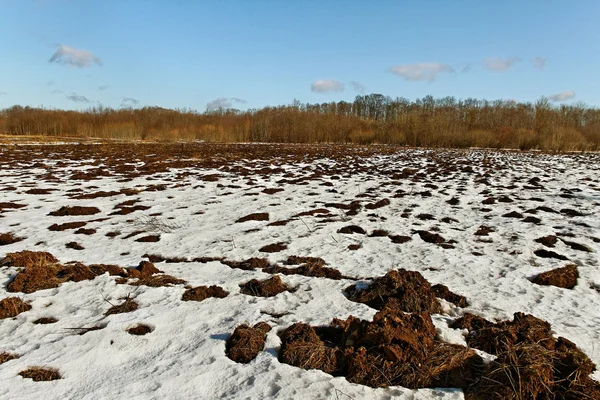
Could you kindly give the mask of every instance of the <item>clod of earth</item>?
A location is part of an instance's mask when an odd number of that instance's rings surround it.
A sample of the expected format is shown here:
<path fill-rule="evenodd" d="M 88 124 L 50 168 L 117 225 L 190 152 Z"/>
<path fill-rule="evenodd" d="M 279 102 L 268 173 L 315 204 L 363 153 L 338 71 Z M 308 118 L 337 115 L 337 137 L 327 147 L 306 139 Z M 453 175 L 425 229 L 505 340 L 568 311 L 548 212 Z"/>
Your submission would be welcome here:
<path fill-rule="evenodd" d="M 50 368 L 35 367 L 31 367 L 27 369 L 20 372 L 19 373 L 20 376 L 31 379 L 36 382 L 43 381 L 51 381 L 61 379 L 61 375 L 56 369 Z"/>
<path fill-rule="evenodd" d="M 33 321 L 33 324 L 50 324 L 58 322 L 58 321 L 56 318 L 52 317 L 43 317 Z"/>
<path fill-rule="evenodd" d="M 1 234 L 0 235 L 0 246 L 2 246 L 12 244 L 23 240 L 23 238 L 15 236 L 13 233 L 3 233 Z"/>
<path fill-rule="evenodd" d="M 153 331 L 152 327 L 149 326 L 145 324 L 138 324 L 134 326 L 127 329 L 127 332 L 132 335 L 140 336 L 145 335 L 152 332 Z"/>
<path fill-rule="evenodd" d="M 268 268 L 263 269 L 263 272 L 274 274 L 295 275 L 301 275 L 311 277 L 323 277 L 336 280 L 340 280 L 344 277 L 339 270 L 332 268 L 326 267 L 320 262 L 309 261 L 295 268 L 286 268 L 275 265 Z"/>
<path fill-rule="evenodd" d="M 571 264 L 564 267 L 542 273 L 529 280 L 534 283 L 540 285 L 550 285 L 568 289 L 574 288 L 577 283 L 578 275 L 577 265 Z"/>
<path fill-rule="evenodd" d="M 251 258 L 243 261 L 238 261 L 224 260 L 220 259 L 212 260 L 210 261 L 219 261 L 224 264 L 230 267 L 230 268 L 246 270 L 263 269 L 270 267 L 270 262 L 265 258 Z"/>
<path fill-rule="evenodd" d="M 219 298 L 223 298 L 227 297 L 229 293 L 222 288 L 215 285 L 209 287 L 205 286 L 201 286 L 189 289 L 185 291 L 182 297 L 182 301 L 202 301 L 208 298 L 212 297 Z"/>
<path fill-rule="evenodd" d="M 0 352 L 0 365 L 11 360 L 20 358 L 19 357 L 19 355 L 11 353 L 6 352 L 2 352 L 1 354 Z"/>
<path fill-rule="evenodd" d="M 591 248 L 588 247 L 588 246 L 575 242 L 569 241 L 562 239 L 561 240 L 562 242 L 569 247 L 574 250 L 588 252 L 592 252 Z"/>
<path fill-rule="evenodd" d="M 549 235 L 547 236 L 541 237 L 537 239 L 535 239 L 535 242 L 540 243 L 545 246 L 548 247 L 552 247 L 556 244 L 558 239 L 557 236 L 553 235 Z"/>
<path fill-rule="evenodd" d="M 567 257 L 557 253 L 553 251 L 549 251 L 544 249 L 539 249 L 535 251 L 534 250 L 534 254 L 539 257 L 544 258 L 553 258 L 561 260 L 568 260 L 568 258 Z"/>
<path fill-rule="evenodd" d="M 62 206 L 59 210 L 51 212 L 47 215 L 54 216 L 71 216 L 92 215 L 100 213 L 100 210 L 96 207 L 69 206 Z"/>
<path fill-rule="evenodd" d="M 86 225 L 88 223 L 86 222 L 80 221 L 82 222 L 72 222 L 60 224 L 53 224 L 47 228 L 51 231 L 61 231 L 80 228 Z"/>
<path fill-rule="evenodd" d="M 372 232 L 370 235 L 369 233 L 369 237 L 385 237 L 389 235 L 389 232 L 385 230 L 377 229 L 373 231 Z"/>
<path fill-rule="evenodd" d="M 445 285 L 441 284 L 432 285 L 432 289 L 436 297 L 444 299 L 457 306 L 463 308 L 468 306 L 468 302 L 466 297 L 457 294 L 449 290 Z"/>
<path fill-rule="evenodd" d="M 422 240 L 429 243 L 440 244 L 444 243 L 446 240 L 440 235 L 436 233 L 428 232 L 430 231 L 418 230 L 420 231 L 416 231 L 419 235 Z"/>
<path fill-rule="evenodd" d="M 120 304 L 111 307 L 106 311 L 104 315 L 107 316 L 115 314 L 124 313 L 130 312 L 138 309 L 138 303 L 128 297 Z"/>
<path fill-rule="evenodd" d="M 266 334 L 271 330 L 271 326 L 264 322 L 260 322 L 251 327 L 247 325 L 241 325 L 236 328 L 231 336 L 226 343 L 226 353 L 227 357 L 236 362 L 241 363 L 248 363 L 253 360 L 257 356 L 259 352 L 263 350 L 266 338 Z"/>
<path fill-rule="evenodd" d="M 283 250 L 287 249 L 287 245 L 282 242 L 278 242 L 280 243 L 276 243 L 264 246 L 258 250 L 262 252 L 272 253 L 279 252 Z"/>
<path fill-rule="evenodd" d="M 355 225 L 349 225 L 338 230 L 337 232 L 343 234 L 355 234 L 353 233 L 362 234 L 366 234 L 365 230 L 359 226 Z"/>
<path fill-rule="evenodd" d="M 285 291 L 289 291 L 288 287 L 286 286 L 278 275 L 274 275 L 273 277 L 261 281 L 254 279 L 246 283 L 239 285 L 241 289 L 240 292 L 244 294 L 262 297 L 271 297 L 276 295 Z"/>
<path fill-rule="evenodd" d="M 527 217 L 523 219 L 523 222 L 538 224 L 540 224 L 542 220 L 536 217 L 531 216 L 527 216 Z"/>
<path fill-rule="evenodd" d="M 21 313 L 31 310 L 32 306 L 24 302 L 18 297 L 9 297 L 1 300 L 0 303 L 0 319 L 12 318 Z"/>
<path fill-rule="evenodd" d="M 391 204 L 390 200 L 386 198 L 373 203 L 370 203 L 365 205 L 365 208 L 369 210 L 377 209 Z"/>
<path fill-rule="evenodd" d="M 398 244 L 402 244 L 412 240 L 413 239 L 409 236 L 397 235 L 390 235 L 388 236 L 392 242 L 393 243 Z"/>
<path fill-rule="evenodd" d="M 245 216 L 235 221 L 236 223 L 240 223 L 248 221 L 268 221 L 269 219 L 269 214 L 267 213 L 254 213 Z"/>
<path fill-rule="evenodd" d="M 502 217 L 507 218 L 515 218 L 522 219 L 523 217 L 524 216 L 520 213 L 516 211 L 513 211 L 506 214 L 503 214 Z"/>
<path fill-rule="evenodd" d="M 135 240 L 137 242 L 145 242 L 143 243 L 158 242 L 160 239 L 160 235 L 149 235 L 147 236 L 141 237 Z"/>
<path fill-rule="evenodd" d="M 355 284 L 345 289 L 345 292 L 351 301 L 362 303 L 379 310 L 385 307 L 396 309 L 407 312 L 416 312 L 427 311 L 433 313 L 441 313 L 442 309 L 440 304 L 428 281 L 418 271 L 408 271 L 403 269 L 389 271 L 383 277 L 376 278 L 365 290 Z"/>
<path fill-rule="evenodd" d="M 69 242 L 64 246 L 70 249 L 79 250 L 84 250 L 84 247 L 79 244 L 80 243 L 74 242 Z"/>

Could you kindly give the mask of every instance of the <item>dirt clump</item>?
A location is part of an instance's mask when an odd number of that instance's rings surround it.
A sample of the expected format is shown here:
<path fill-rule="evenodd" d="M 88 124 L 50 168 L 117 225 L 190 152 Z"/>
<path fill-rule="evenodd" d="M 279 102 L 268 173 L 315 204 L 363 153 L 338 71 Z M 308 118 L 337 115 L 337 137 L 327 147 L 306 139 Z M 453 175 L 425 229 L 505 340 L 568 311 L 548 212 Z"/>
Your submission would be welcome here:
<path fill-rule="evenodd" d="M 41 290 L 58 287 L 62 283 L 71 281 L 76 282 L 93 279 L 97 276 L 88 267 L 80 263 L 66 265 L 56 264 L 41 266 L 34 266 L 28 267 L 19 272 L 15 277 L 8 285 L 8 292 L 15 292 L 32 293 L 36 291 Z"/>
<path fill-rule="evenodd" d="M 80 228 L 74 232 L 75 234 L 92 235 L 96 233 L 98 231 L 95 229 L 91 228 L 85 229 L 87 228 Z"/>
<path fill-rule="evenodd" d="M 66 248 L 77 250 L 84 250 L 84 247 L 78 243 L 76 242 L 70 242 L 65 245 Z"/>
<path fill-rule="evenodd" d="M 14 234 L 9 232 L 10 233 L 1 233 L 0 236 L 0 246 L 2 246 L 12 244 L 23 240 L 23 238 L 15 236 Z"/>
<path fill-rule="evenodd" d="M 436 297 L 444 299 L 457 306 L 463 308 L 468 306 L 468 302 L 466 297 L 457 294 L 449 290 L 449 288 L 442 284 L 437 284 L 432 286 L 432 289 Z"/>
<path fill-rule="evenodd" d="M 269 219 L 269 214 L 267 213 L 254 213 L 245 216 L 235 221 L 236 223 L 240 223 L 248 221 L 268 221 Z"/>
<path fill-rule="evenodd" d="M 262 247 L 258 250 L 261 252 L 273 253 L 282 251 L 288 248 L 286 244 L 282 242 L 277 242 L 279 243 L 270 244 Z"/>
<path fill-rule="evenodd" d="M 58 321 L 56 318 L 52 317 L 44 317 L 37 319 L 34 322 L 33 320 L 33 324 L 52 324 L 58 322 Z"/>
<path fill-rule="evenodd" d="M 0 319 L 12 318 L 21 313 L 31 310 L 32 306 L 24 302 L 20 298 L 16 297 L 10 297 L 0 300 Z"/>
<path fill-rule="evenodd" d="M 569 209 L 565 208 L 566 209 L 561 209 L 559 213 L 564 214 L 570 217 L 576 217 L 585 216 L 585 214 L 573 209 Z"/>
<path fill-rule="evenodd" d="M 427 311 L 433 313 L 441 313 L 442 309 L 428 281 L 418 272 L 400 269 L 390 271 L 383 276 L 375 279 L 366 289 L 361 288 L 356 284 L 352 285 L 345 289 L 345 293 L 351 301 L 362 303 L 379 310 L 383 309 L 386 305 L 393 308 L 407 312 L 418 312 Z"/>
<path fill-rule="evenodd" d="M 387 237 L 389 234 L 389 232 L 385 230 L 379 229 L 375 229 L 377 230 L 372 231 L 372 233 L 367 236 L 371 237 Z"/>
<path fill-rule="evenodd" d="M 399 235 L 390 235 L 388 236 L 392 243 L 398 244 L 402 244 L 410 241 L 413 239 L 409 236 Z"/>
<path fill-rule="evenodd" d="M 502 215 L 502 217 L 507 218 L 515 218 L 522 219 L 523 217 L 524 216 L 520 213 L 516 211 L 513 211 Z"/>
<path fill-rule="evenodd" d="M 43 381 L 51 381 L 61 379 L 61 375 L 56 369 L 50 368 L 35 367 L 31 367 L 18 373 L 21 377 L 31 379 L 36 382 Z"/>
<path fill-rule="evenodd" d="M 6 352 L 2 352 L 1 354 L 0 352 L 0 365 L 11 360 L 20 358 L 19 357 L 19 355 L 11 353 Z"/>
<path fill-rule="evenodd" d="M 359 226 L 355 225 L 349 225 L 338 230 L 337 232 L 343 234 L 355 234 L 353 233 L 362 234 L 366 234 L 365 230 Z"/>
<path fill-rule="evenodd" d="M 521 221 L 529 223 L 539 224 L 541 223 L 541 219 L 538 218 L 533 216 L 528 216 Z"/>
<path fill-rule="evenodd" d="M 81 221 L 79 222 L 71 222 L 60 224 L 54 224 L 48 227 L 48 230 L 53 231 L 61 231 L 80 228 L 86 225 L 88 223 L 86 222 Z"/>
<path fill-rule="evenodd" d="M 562 242 L 569 247 L 574 250 L 586 252 L 592 252 L 591 248 L 585 245 L 575 242 L 562 239 L 561 240 Z"/>
<path fill-rule="evenodd" d="M 270 262 L 265 258 L 258 258 L 254 257 L 256 258 L 252 258 L 245 260 L 241 261 L 221 260 L 214 260 L 219 261 L 224 264 L 230 267 L 230 268 L 246 270 L 263 269 L 270 267 Z"/>
<path fill-rule="evenodd" d="M 473 234 L 476 236 L 488 236 L 489 234 L 490 233 L 495 232 L 493 228 L 486 226 L 483 225 L 478 228 L 478 230 Z"/>
<path fill-rule="evenodd" d="M 182 296 L 182 301 L 202 301 L 208 298 L 212 297 L 219 298 L 223 298 L 227 297 L 229 293 L 222 288 L 213 284 L 212 286 L 200 286 L 193 288 L 187 289 Z"/>
<path fill-rule="evenodd" d="M 288 265 L 298 265 L 308 263 L 314 264 L 325 265 L 326 263 L 323 259 L 318 257 L 300 256 L 289 256 L 286 261 L 287 266 Z"/>
<path fill-rule="evenodd" d="M 104 315 L 107 316 L 115 314 L 124 313 L 130 312 L 138 309 L 139 304 L 128 296 L 121 304 L 114 305 L 107 310 Z"/>
<path fill-rule="evenodd" d="M 295 268 L 289 268 L 277 266 L 275 265 L 263 270 L 263 272 L 274 274 L 293 275 L 301 275 L 311 277 L 322 277 L 337 280 L 343 279 L 343 276 L 339 270 L 324 266 L 322 262 L 317 261 L 315 262 L 307 262 Z"/>
<path fill-rule="evenodd" d="M 567 257 L 557 253 L 556 252 L 543 249 L 539 249 L 535 251 L 534 250 L 534 254 L 539 257 L 544 258 L 553 258 L 565 261 L 569 259 Z"/>
<path fill-rule="evenodd" d="M 264 297 L 271 297 L 276 295 L 285 291 L 289 291 L 288 287 L 284 284 L 279 275 L 275 275 L 270 278 L 260 281 L 256 279 L 253 279 L 246 283 L 239 285 L 241 289 L 240 292 L 244 294 L 255 296 Z"/>
<path fill-rule="evenodd" d="M 126 330 L 129 334 L 139 336 L 145 335 L 152 332 L 153 328 L 145 324 L 138 324 L 132 327 L 131 327 Z"/>
<path fill-rule="evenodd" d="M 271 326 L 264 322 L 260 322 L 251 327 L 245 324 L 237 326 L 232 335 L 226 342 L 226 353 L 227 357 L 236 362 L 241 363 L 248 363 L 253 360 L 264 347 L 267 333 L 271 330 Z"/>
<path fill-rule="evenodd" d="M 571 264 L 564 267 L 542 273 L 532 278 L 530 282 L 540 285 L 550 285 L 568 289 L 574 288 L 577 283 L 578 275 L 577 265 Z"/>
<path fill-rule="evenodd" d="M 383 199 L 373 203 L 366 204 L 365 207 L 366 209 L 371 210 L 380 208 L 391 204 L 390 200 L 386 198 Z"/>
<path fill-rule="evenodd" d="M 347 249 L 351 251 L 355 251 L 361 248 L 362 247 L 361 244 L 352 244 L 348 245 Z"/>
<path fill-rule="evenodd" d="M 26 268 L 36 266 L 42 266 L 57 263 L 58 259 L 48 252 L 40 252 L 25 250 L 18 252 L 7 253 L 5 257 L 0 262 L 0 266 L 8 266 Z"/>
<path fill-rule="evenodd" d="M 535 239 L 535 242 L 540 243 L 545 246 L 548 247 L 554 247 L 558 240 L 557 236 L 553 235 L 550 235 L 542 237 Z"/>
<path fill-rule="evenodd" d="M 427 231 L 423 230 L 420 230 L 415 232 L 419 234 L 419 235 L 422 240 L 428 243 L 439 244 L 446 242 L 446 241 L 441 235 Z"/>
<path fill-rule="evenodd" d="M 97 207 L 70 206 L 64 206 L 57 210 L 49 213 L 48 215 L 53 216 L 72 216 L 93 215 L 101 212 Z"/>
<path fill-rule="evenodd" d="M 160 235 L 146 235 L 148 236 L 141 237 L 135 240 L 137 242 L 149 243 L 158 242 L 160 239 Z"/>

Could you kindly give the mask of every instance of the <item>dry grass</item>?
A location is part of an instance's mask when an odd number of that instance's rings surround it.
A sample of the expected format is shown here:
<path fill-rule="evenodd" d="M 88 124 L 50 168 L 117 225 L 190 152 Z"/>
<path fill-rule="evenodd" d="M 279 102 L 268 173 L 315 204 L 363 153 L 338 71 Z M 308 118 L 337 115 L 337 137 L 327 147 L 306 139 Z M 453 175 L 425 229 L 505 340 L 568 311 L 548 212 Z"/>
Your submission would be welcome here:
<path fill-rule="evenodd" d="M 11 360 L 20 358 L 19 357 L 19 356 L 15 354 L 6 352 L 2 352 L 1 354 L 0 352 L 0 364 L 2 364 Z"/>
<path fill-rule="evenodd" d="M 24 302 L 20 298 L 14 297 L 8 297 L 0 301 L 0 319 L 12 318 L 19 314 L 23 312 L 28 311 L 32 308 L 30 305 Z"/>
<path fill-rule="evenodd" d="M 58 370 L 52 368 L 38 367 L 30 367 L 18 373 L 21 377 L 31 379 L 36 382 L 43 381 L 48 381 L 57 380 L 62 378 Z"/>

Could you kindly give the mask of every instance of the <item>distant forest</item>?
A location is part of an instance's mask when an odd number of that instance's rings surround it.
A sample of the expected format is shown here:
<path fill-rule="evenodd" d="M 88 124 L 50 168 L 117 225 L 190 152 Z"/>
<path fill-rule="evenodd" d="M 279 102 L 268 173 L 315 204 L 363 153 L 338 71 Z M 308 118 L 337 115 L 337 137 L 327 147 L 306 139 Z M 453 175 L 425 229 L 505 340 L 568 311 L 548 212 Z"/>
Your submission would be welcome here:
<path fill-rule="evenodd" d="M 600 109 L 580 103 L 556 106 L 543 98 L 534 103 L 523 103 L 502 100 L 492 101 L 473 99 L 458 100 L 453 97 L 434 99 L 431 95 L 414 101 L 374 94 L 355 97 L 353 102 L 342 101 L 319 104 L 303 104 L 296 100 L 292 104 L 244 111 L 229 109 L 201 112 L 184 109 L 168 109 L 153 107 L 118 109 L 95 107 L 82 111 L 70 111 L 16 106 L 0 111 L 0 133 L 15 135 L 74 136 L 135 140 L 202 140 L 212 142 L 248 142 L 393 144 L 424 147 L 478 147 L 567 151 L 572 150 L 600 150 Z"/>

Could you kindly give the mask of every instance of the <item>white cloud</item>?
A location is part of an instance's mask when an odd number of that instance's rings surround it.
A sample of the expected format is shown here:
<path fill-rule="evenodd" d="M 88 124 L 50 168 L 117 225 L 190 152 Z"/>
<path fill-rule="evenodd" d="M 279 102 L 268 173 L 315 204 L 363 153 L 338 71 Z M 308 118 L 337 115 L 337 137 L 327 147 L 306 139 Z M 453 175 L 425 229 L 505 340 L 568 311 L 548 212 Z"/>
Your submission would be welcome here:
<path fill-rule="evenodd" d="M 545 58 L 537 56 L 532 59 L 533 66 L 538 69 L 540 69 L 540 70 L 544 68 L 547 62 L 547 61 Z"/>
<path fill-rule="evenodd" d="M 61 90 L 56 89 L 58 90 L 53 90 L 49 93 L 52 94 L 62 94 L 65 92 Z"/>
<path fill-rule="evenodd" d="M 87 97 L 73 93 L 70 95 L 64 96 L 69 100 L 74 102 L 83 103 L 91 103 L 91 102 Z"/>
<path fill-rule="evenodd" d="M 419 63 L 415 64 L 398 65 L 391 67 L 390 70 L 392 73 L 401 77 L 408 81 L 425 81 L 432 82 L 437 78 L 440 73 L 453 73 L 454 69 L 447 64 L 435 63 Z"/>
<path fill-rule="evenodd" d="M 102 61 L 91 52 L 86 50 L 77 49 L 63 45 L 59 45 L 58 48 L 49 60 L 50 63 L 55 63 L 74 66 L 81 68 L 91 67 L 93 64 L 102 65 Z"/>
<path fill-rule="evenodd" d="M 502 72 L 507 70 L 515 64 L 521 60 L 517 57 L 502 58 L 496 57 L 489 57 L 484 60 L 483 64 L 485 68 L 491 71 L 498 72 Z"/>
<path fill-rule="evenodd" d="M 136 99 L 128 97 L 123 97 L 121 102 L 120 107 L 134 107 L 139 105 L 140 103 L 140 101 Z"/>
<path fill-rule="evenodd" d="M 350 84 L 352 86 L 353 90 L 359 93 L 360 94 L 364 94 L 366 90 L 365 86 L 355 81 L 351 81 Z"/>
<path fill-rule="evenodd" d="M 5 96 L 8 94 L 5 92 L 1 92 L 0 90 L 0 96 Z"/>
<path fill-rule="evenodd" d="M 111 86 L 109 85 L 105 84 L 100 86 L 97 88 L 100 90 L 105 90 L 109 88 Z"/>
<path fill-rule="evenodd" d="M 319 93 L 336 92 L 343 92 L 345 88 L 344 84 L 336 80 L 315 80 L 311 85 L 311 91 Z"/>
<path fill-rule="evenodd" d="M 553 102 L 561 102 L 569 100 L 575 98 L 575 92 L 572 90 L 568 90 L 557 94 L 550 95 L 549 94 L 548 99 Z"/>
<path fill-rule="evenodd" d="M 214 111 L 220 109 L 224 109 L 231 108 L 234 103 L 238 103 L 243 104 L 247 103 L 247 101 L 243 99 L 234 97 L 232 98 L 219 97 L 219 98 L 207 103 L 206 107 L 208 111 Z"/>

